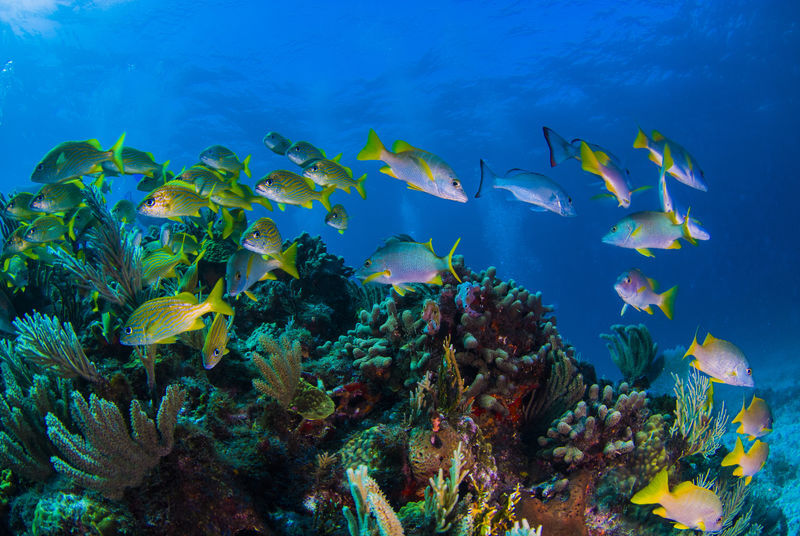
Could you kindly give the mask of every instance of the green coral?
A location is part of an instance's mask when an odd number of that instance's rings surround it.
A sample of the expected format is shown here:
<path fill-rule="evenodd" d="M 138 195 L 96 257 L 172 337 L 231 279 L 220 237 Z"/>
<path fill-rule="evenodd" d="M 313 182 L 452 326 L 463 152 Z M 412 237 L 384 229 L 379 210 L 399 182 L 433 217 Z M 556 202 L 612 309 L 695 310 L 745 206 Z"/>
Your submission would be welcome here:
<path fill-rule="evenodd" d="M 89 535 L 96 536 L 119 536 L 133 534 L 133 522 L 128 512 L 118 505 L 109 505 L 86 496 L 60 493 L 55 495 L 41 498 L 37 503 L 31 528 L 33 536 Z"/>
<path fill-rule="evenodd" d="M 657 344 L 653 342 L 651 335 L 645 324 L 637 325 L 614 325 L 610 327 L 614 334 L 600 334 L 601 338 L 607 341 L 607 345 L 611 358 L 623 374 L 624 380 L 645 387 L 649 386 L 657 378 L 664 366 L 664 356 L 657 356 Z"/>
<path fill-rule="evenodd" d="M 720 446 L 722 437 L 725 433 L 728 422 L 728 417 L 723 403 L 719 411 L 714 414 L 710 388 L 711 384 L 708 378 L 693 369 L 686 381 L 675 375 L 674 391 L 676 399 L 675 420 L 670 429 L 670 435 L 681 440 L 678 450 L 677 459 L 693 455 L 698 453 L 707 458 L 711 457 Z"/>

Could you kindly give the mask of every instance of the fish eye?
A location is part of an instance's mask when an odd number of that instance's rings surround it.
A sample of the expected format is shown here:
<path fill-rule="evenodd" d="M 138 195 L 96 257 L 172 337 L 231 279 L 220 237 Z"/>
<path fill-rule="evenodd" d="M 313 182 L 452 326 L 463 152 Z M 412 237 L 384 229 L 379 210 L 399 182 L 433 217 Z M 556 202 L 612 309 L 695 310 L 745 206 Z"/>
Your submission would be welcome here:
<path fill-rule="evenodd" d="M 364 262 L 364 266 L 367 267 L 369 267 L 371 265 L 372 261 L 369 259 L 368 259 Z"/>
<path fill-rule="evenodd" d="M 33 200 L 35 202 L 39 202 L 43 200 L 44 196 L 42 194 L 38 194 L 40 195 L 35 196 Z"/>
<path fill-rule="evenodd" d="M 453 180 L 452 182 L 452 186 L 457 187 L 459 187 L 460 186 L 460 182 L 457 180 Z"/>
<path fill-rule="evenodd" d="M 613 226 L 611 229 L 611 232 L 616 232 L 617 230 L 617 226 Z"/>
<path fill-rule="evenodd" d="M 148 198 L 145 202 L 146 206 L 151 207 L 153 206 L 155 202 L 153 198 Z"/>
<path fill-rule="evenodd" d="M 37 170 L 40 171 L 42 171 L 44 169 L 44 165 L 45 164 L 41 163 L 37 166 Z"/>
<path fill-rule="evenodd" d="M 748 376 L 752 375 L 752 371 L 751 368 L 747 368 L 746 371 L 746 373 Z"/>
<path fill-rule="evenodd" d="M 128 327 L 124 329 L 126 335 L 130 335 L 134 332 L 133 331 L 132 327 Z"/>
<path fill-rule="evenodd" d="M 266 179 L 265 183 L 266 183 L 267 186 L 272 186 L 273 182 L 273 180 L 271 179 Z"/>
<path fill-rule="evenodd" d="M 241 279 L 241 274 L 240 272 L 236 272 L 234 276 L 237 281 Z"/>
<path fill-rule="evenodd" d="M 252 236 L 255 238 L 259 238 L 261 234 L 260 231 L 256 230 L 254 232 L 253 230 Z"/>
<path fill-rule="evenodd" d="M 220 350 L 217 348 L 215 348 L 213 352 L 213 355 L 214 357 L 218 357 L 220 354 Z"/>
<path fill-rule="evenodd" d="M 631 281 L 630 277 L 627 277 L 625 280 L 626 283 L 630 283 Z"/>

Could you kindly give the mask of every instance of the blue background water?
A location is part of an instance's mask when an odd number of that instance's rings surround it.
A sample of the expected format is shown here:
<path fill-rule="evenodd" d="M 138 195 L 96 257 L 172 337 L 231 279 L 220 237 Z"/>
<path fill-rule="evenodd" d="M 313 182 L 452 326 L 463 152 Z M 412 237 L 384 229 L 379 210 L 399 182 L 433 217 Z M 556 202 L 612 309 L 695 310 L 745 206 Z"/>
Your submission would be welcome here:
<path fill-rule="evenodd" d="M 543 291 L 545 302 L 555 303 L 562 334 L 605 373 L 617 374 L 598 335 L 616 322 L 645 322 L 663 347 L 689 343 L 698 326 L 741 346 L 757 368 L 796 353 L 799 326 L 797 208 L 800 189 L 797 167 L 800 72 L 799 3 L 774 0 L 707 2 L 535 2 L 409 2 L 379 5 L 373 2 L 117 1 L 32 0 L 0 2 L 0 146 L 3 192 L 27 186 L 33 166 L 58 141 L 95 137 L 108 147 L 126 130 L 126 143 L 172 161 L 172 170 L 193 164 L 204 147 L 218 142 L 252 158 L 254 177 L 295 165 L 263 148 L 261 138 L 270 129 L 344 156 L 357 175 L 368 171 L 368 201 L 338 192 L 332 199 L 345 205 L 353 221 L 344 237 L 323 224 L 324 209 L 292 209 L 272 215 L 286 238 L 304 230 L 324 236 L 330 250 L 358 266 L 388 234 L 409 233 L 445 254 L 458 236 L 466 263 L 476 270 L 496 264 L 499 275 Z M 545 124 L 568 138 L 581 137 L 606 147 L 627 161 L 635 186 L 656 183 L 657 172 L 644 151 L 631 148 L 637 126 L 659 130 L 688 148 L 704 169 L 710 191 L 704 193 L 676 186 L 676 193 L 711 232 L 713 240 L 676 251 L 657 251 L 655 260 L 601 243 L 599 238 L 626 212 L 609 201 L 592 201 L 596 181 L 571 161 L 551 170 L 541 128 Z M 573 195 L 579 215 L 572 219 L 532 212 L 495 191 L 463 205 L 404 189 L 405 184 L 377 172 L 380 163 L 354 160 L 372 126 L 387 144 L 399 138 L 438 154 L 455 168 L 471 197 L 478 188 L 480 157 L 499 171 L 516 166 L 550 174 Z M 680 284 L 675 321 L 631 311 L 620 320 L 621 302 L 611 287 L 619 273 L 636 265 L 666 286 Z M 116 195 L 141 199 L 133 178 L 116 181 Z M 634 198 L 633 210 L 658 208 L 653 189 Z"/>

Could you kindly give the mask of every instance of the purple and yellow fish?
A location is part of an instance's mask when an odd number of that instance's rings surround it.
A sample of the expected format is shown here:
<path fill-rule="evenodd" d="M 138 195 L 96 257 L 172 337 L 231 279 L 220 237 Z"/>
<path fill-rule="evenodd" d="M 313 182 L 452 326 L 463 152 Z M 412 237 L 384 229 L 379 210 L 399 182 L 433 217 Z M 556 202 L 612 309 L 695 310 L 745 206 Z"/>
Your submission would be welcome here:
<path fill-rule="evenodd" d="M 658 166 L 677 180 L 693 188 L 706 192 L 708 188 L 704 180 L 704 173 L 695 160 L 685 148 L 654 130 L 649 138 L 640 128 L 633 144 L 633 148 L 645 148 L 649 150 L 649 158 Z"/>
<path fill-rule="evenodd" d="M 642 255 L 652 257 L 653 255 L 650 249 L 679 249 L 681 245 L 678 239 L 682 238 L 696 245 L 696 240 L 692 237 L 688 225 L 688 217 L 681 223 L 677 223 L 674 214 L 654 211 L 641 211 L 626 216 L 616 223 L 602 239 L 603 243 L 634 249 Z"/>
<path fill-rule="evenodd" d="M 229 258 L 226 267 L 226 273 L 227 295 L 235 297 L 242 293 L 252 300 L 257 301 L 256 297 L 249 289 L 259 281 L 275 279 L 275 276 L 270 272 L 280 267 L 280 263 L 272 258 L 265 258 L 261 255 L 245 249 L 240 249 Z M 296 255 L 297 246 L 295 242 L 284 253 L 284 258 L 291 258 Z"/>
<path fill-rule="evenodd" d="M 648 504 L 660 504 L 658 508 L 654 509 L 652 513 L 673 521 L 675 529 L 691 529 L 711 532 L 720 530 L 722 526 L 722 504 L 718 496 L 712 491 L 688 481 L 682 482 L 670 491 L 669 486 L 667 469 L 665 468 L 655 476 L 649 484 L 630 499 L 632 503 L 641 505 Z"/>
<path fill-rule="evenodd" d="M 622 316 L 629 305 L 637 310 L 653 314 L 651 305 L 658 306 L 671 321 L 673 317 L 674 309 L 674 302 L 678 287 L 674 286 L 661 294 L 656 293 L 657 283 L 654 279 L 648 278 L 638 268 L 632 268 L 619 276 L 614 287 L 621 299 L 625 302 L 620 313 Z"/>
<path fill-rule="evenodd" d="M 736 386 L 754 387 L 754 381 L 752 375 L 752 370 L 744 353 L 731 342 L 715 338 L 709 332 L 702 345 L 698 344 L 696 334 L 684 357 L 691 355 L 696 358 L 690 364 L 710 377 L 712 382 L 723 383 Z"/>
<path fill-rule="evenodd" d="M 722 467 L 735 465 L 738 466 L 734 469 L 733 476 L 745 477 L 745 485 L 749 485 L 753 476 L 759 472 L 763 467 L 769 454 L 769 445 L 756 439 L 749 451 L 745 452 L 741 438 L 737 437 L 734 449 L 724 457 L 721 463 Z"/>
<path fill-rule="evenodd" d="M 78 142 L 74 141 L 64 142 L 51 149 L 37 165 L 31 176 L 32 182 L 45 183 L 55 183 L 68 181 L 86 175 L 103 171 L 102 162 L 112 161 L 119 171 L 123 173 L 124 167 L 122 159 L 122 151 L 125 134 L 124 133 L 108 151 L 102 150 L 99 142 L 95 139 Z"/>
<path fill-rule="evenodd" d="M 456 242 L 446 257 L 438 257 L 433 250 L 431 239 L 426 243 L 413 242 L 410 237 L 402 236 L 389 238 L 385 244 L 373 253 L 356 272 L 356 277 L 362 280 L 363 284 L 371 283 L 390 284 L 401 297 L 406 291 L 414 289 L 408 284 L 415 283 L 442 284 L 441 272 L 449 270 L 459 282 L 461 282 L 452 265 L 452 256 L 460 241 L 460 237 Z"/>
<path fill-rule="evenodd" d="M 744 400 L 741 410 L 731 422 L 740 424 L 736 432 L 739 434 L 747 435 L 750 441 L 763 436 L 772 431 L 772 416 L 769 408 L 764 399 L 759 398 L 754 395 L 749 406 L 745 409 Z"/>
<path fill-rule="evenodd" d="M 178 335 L 184 332 L 206 328 L 201 317 L 210 312 L 215 312 L 230 316 L 234 314 L 230 306 L 222 300 L 223 280 L 219 279 L 207 299 L 201 304 L 193 294 L 183 293 L 176 296 L 171 296 L 156 298 L 146 302 L 133 311 L 124 326 L 120 341 L 124 345 L 170 344 L 176 342 Z"/>

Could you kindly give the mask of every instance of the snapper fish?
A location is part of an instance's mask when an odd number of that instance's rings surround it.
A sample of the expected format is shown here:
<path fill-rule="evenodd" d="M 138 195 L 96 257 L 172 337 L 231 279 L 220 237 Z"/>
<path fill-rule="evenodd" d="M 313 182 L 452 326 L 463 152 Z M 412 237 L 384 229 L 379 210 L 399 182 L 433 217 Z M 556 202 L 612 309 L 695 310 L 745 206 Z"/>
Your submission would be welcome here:
<path fill-rule="evenodd" d="M 255 186 L 256 193 L 278 203 L 279 209 L 284 210 L 286 204 L 297 205 L 312 209 L 312 201 L 319 201 L 329 212 L 331 207 L 329 199 L 331 194 L 335 191 L 336 186 L 329 186 L 320 191 L 316 191 L 314 182 L 288 170 L 276 170 L 263 177 Z"/>
<path fill-rule="evenodd" d="M 631 499 L 632 503 L 641 505 L 648 504 L 660 504 L 658 508 L 654 509 L 652 513 L 673 521 L 674 527 L 678 529 L 691 529 L 711 532 L 722 530 L 722 504 L 718 496 L 712 491 L 688 481 L 682 482 L 670 491 L 669 486 L 667 468 L 660 471 L 646 487 L 635 494 Z"/>
<path fill-rule="evenodd" d="M 764 466 L 769 453 L 769 445 L 756 439 L 749 451 L 745 452 L 741 438 L 737 437 L 734 449 L 724 457 L 721 463 L 722 467 L 736 465 L 732 475 L 745 478 L 745 485 L 749 485 L 753 476 L 759 472 Z"/>
<path fill-rule="evenodd" d="M 676 200 L 671 196 L 668 190 L 667 185 L 666 175 L 661 172 L 659 180 L 659 199 L 662 211 L 673 213 L 677 222 L 682 224 L 687 218 L 689 231 L 693 238 L 700 240 L 710 240 L 710 233 L 694 218 L 689 218 L 689 211 L 687 207 L 678 204 Z"/>
<path fill-rule="evenodd" d="M 55 183 L 43 185 L 30 201 L 29 208 L 32 211 L 41 213 L 42 212 L 50 214 L 71 210 L 79 205 L 83 199 L 83 184 L 79 185 L 73 182 L 67 182 L 65 183 Z"/>
<path fill-rule="evenodd" d="M 222 314 L 216 313 L 206 336 L 202 350 L 203 362 L 204 368 L 208 370 L 212 369 L 221 360 L 223 356 L 229 353 L 227 346 L 229 339 L 229 330 L 232 320 L 226 319 Z"/>
<path fill-rule="evenodd" d="M 120 172 L 123 172 L 122 149 L 125 135 L 124 133 L 108 151 L 103 151 L 99 142 L 95 139 L 64 142 L 51 149 L 37 165 L 31 176 L 31 181 L 39 183 L 54 183 L 63 182 L 86 175 L 102 171 L 102 163 L 108 161 L 112 162 Z"/>
<path fill-rule="evenodd" d="M 306 141 L 300 141 L 291 145 L 286 151 L 285 155 L 294 163 L 301 167 L 305 167 L 313 161 L 325 158 L 325 153 Z"/>
<path fill-rule="evenodd" d="M 264 145 L 273 152 L 279 155 L 285 155 L 292 144 L 292 142 L 277 132 L 271 131 L 266 134 L 263 139 Z"/>
<path fill-rule="evenodd" d="M 47 215 L 41 216 L 32 222 L 25 230 L 23 237 L 25 241 L 35 244 L 39 244 L 63 238 L 68 229 L 61 217 L 55 216 Z"/>
<path fill-rule="evenodd" d="M 189 265 L 190 261 L 186 255 L 182 250 L 175 253 L 167 247 L 151 251 L 142 261 L 142 272 L 143 280 L 148 284 L 152 284 L 161 279 L 174 278 L 178 276 L 175 270 L 177 265 L 181 263 Z"/>
<path fill-rule="evenodd" d="M 350 169 L 333 160 L 321 159 L 310 162 L 303 170 L 303 175 L 311 180 L 315 183 L 323 187 L 331 185 L 343 190 L 349 194 L 351 187 L 355 189 L 363 199 L 366 199 L 366 193 L 364 185 L 366 178 L 366 173 L 362 175 L 359 179 L 354 179 Z"/>
<path fill-rule="evenodd" d="M 184 181 L 174 180 L 154 190 L 144 198 L 137 208 L 137 213 L 147 216 L 158 218 L 165 218 L 175 221 L 181 221 L 180 218 L 190 216 L 195 217 L 200 216 L 200 208 L 209 208 L 216 213 L 217 207 L 206 198 L 196 192 L 193 185 Z"/>
<path fill-rule="evenodd" d="M 571 217 L 576 215 L 572 200 L 568 193 L 557 183 L 544 175 L 519 169 L 513 169 L 504 177 L 497 176 L 482 159 L 480 160 L 481 178 L 479 189 L 475 196 L 479 198 L 484 179 L 488 175 L 491 179 L 493 188 L 508 190 L 518 200 L 533 205 L 531 210 L 544 212 L 549 211 L 564 216 Z"/>
<path fill-rule="evenodd" d="M 403 236 L 389 238 L 385 244 L 374 252 L 355 273 L 356 277 L 362 280 L 362 284 L 373 283 L 387 284 L 392 286 L 397 293 L 402 296 L 406 291 L 414 289 L 408 285 L 414 283 L 442 284 L 442 272 L 449 270 L 457 281 L 461 281 L 454 269 L 452 263 L 453 254 L 460 241 L 460 237 L 456 242 L 446 257 L 440 257 L 435 254 L 432 245 L 432 239 L 425 243 L 414 242 L 410 237 Z"/>
<path fill-rule="evenodd" d="M 4 213 L 20 220 L 25 220 L 34 218 L 40 215 L 37 211 L 34 211 L 29 208 L 30 203 L 34 196 L 34 194 L 29 192 L 20 192 L 12 197 L 3 209 Z"/>
<path fill-rule="evenodd" d="M 373 129 L 369 130 L 367 145 L 357 154 L 357 160 L 379 160 L 384 162 L 388 165 L 381 168 L 381 172 L 406 182 L 409 189 L 425 192 L 440 198 L 466 203 L 468 198 L 464 191 L 460 180 L 450 166 L 437 156 L 429 152 L 414 147 L 404 141 L 398 140 L 394 143 L 392 151 L 386 149 Z"/>
<path fill-rule="evenodd" d="M 342 204 L 338 204 L 333 206 L 324 219 L 325 223 L 335 229 L 337 229 L 340 234 L 344 234 L 344 231 L 348 228 L 349 220 L 349 216 Z"/>
<path fill-rule="evenodd" d="M 624 302 L 620 315 L 624 314 L 629 305 L 637 310 L 653 315 L 651 304 L 659 307 L 670 320 L 673 318 L 675 297 L 678 289 L 677 285 L 660 294 L 656 293 L 657 283 L 654 279 L 648 278 L 638 268 L 632 268 L 619 276 L 614 286 L 615 290 Z"/>
<path fill-rule="evenodd" d="M 206 165 L 214 169 L 228 173 L 238 177 L 242 170 L 247 177 L 251 177 L 249 166 L 251 155 L 248 155 L 244 160 L 240 161 L 237 155 L 230 149 L 221 145 L 214 145 L 207 148 L 201 152 L 199 158 Z"/>
<path fill-rule="evenodd" d="M 596 152 L 601 152 L 607 156 L 614 167 L 624 170 L 626 177 L 630 173 L 624 166 L 619 158 L 602 147 L 598 145 L 586 142 L 580 138 L 576 138 L 569 142 L 553 130 L 545 126 L 543 131 L 550 153 L 550 163 L 552 168 L 567 160 L 572 159 L 581 160 L 581 143 L 587 143 L 591 151 Z"/>
<path fill-rule="evenodd" d="M 692 356 L 696 357 L 690 364 L 702 372 L 710 376 L 711 382 L 723 383 L 736 386 L 755 387 L 751 368 L 745 355 L 738 347 L 728 341 L 718 339 L 708 333 L 702 345 L 697 343 L 697 334 L 683 357 Z"/>
<path fill-rule="evenodd" d="M 226 275 L 227 295 L 238 298 L 238 294 L 244 294 L 253 301 L 257 301 L 257 297 L 249 290 L 254 284 L 260 281 L 277 279 L 271 272 L 280 267 L 280 263 L 272 258 L 265 258 L 261 255 L 245 249 L 240 249 L 229 257 L 226 267 Z M 294 244 L 286 251 L 286 256 L 291 256 L 293 247 L 296 256 L 296 244 Z"/>
<path fill-rule="evenodd" d="M 651 248 L 666 249 L 679 249 L 681 245 L 678 239 L 683 238 L 693 244 L 697 244 L 688 227 L 688 219 L 681 223 L 677 223 L 674 214 L 655 211 L 641 211 L 626 216 L 616 223 L 602 239 L 603 243 L 634 249 L 641 254 L 650 257 L 655 256 L 650 252 Z"/>
<path fill-rule="evenodd" d="M 606 152 L 599 150 L 592 150 L 585 141 L 580 141 L 581 166 L 583 170 L 601 177 L 609 194 L 617 200 L 619 206 L 626 208 L 630 206 L 632 194 L 651 188 L 650 186 L 645 186 L 632 190 L 629 183 L 629 171 L 617 165 Z"/>
<path fill-rule="evenodd" d="M 745 409 L 744 402 L 741 410 L 731 422 L 734 423 L 740 423 L 739 428 L 735 431 L 739 434 L 747 435 L 750 441 L 763 436 L 772 431 L 772 416 L 769 408 L 764 399 L 759 398 L 754 395 L 749 406 Z"/>
<path fill-rule="evenodd" d="M 634 148 L 645 148 L 649 150 L 649 158 L 666 173 L 690 187 L 706 192 L 708 188 L 704 180 L 704 173 L 690 153 L 680 145 L 665 137 L 657 131 L 653 130 L 650 138 L 642 130 L 639 129 L 633 145 Z"/>
<path fill-rule="evenodd" d="M 124 175 L 139 174 L 149 178 L 165 177 L 169 161 L 160 164 L 156 162 L 152 153 L 139 150 L 131 147 L 123 146 L 121 152 L 121 156 L 123 167 L 121 171 Z M 101 163 L 103 173 L 107 176 L 117 176 L 119 171 L 115 163 L 109 161 L 105 161 Z"/>
<path fill-rule="evenodd" d="M 176 342 L 178 335 L 184 332 L 206 328 L 201 317 L 210 312 L 220 313 L 229 316 L 235 314 L 230 306 L 222 300 L 223 280 L 219 279 L 207 299 L 201 303 L 193 294 L 183 293 L 176 296 L 169 296 L 152 299 L 146 302 L 133 311 L 124 326 L 120 340 L 120 344 L 129 345 L 169 344 Z"/>

